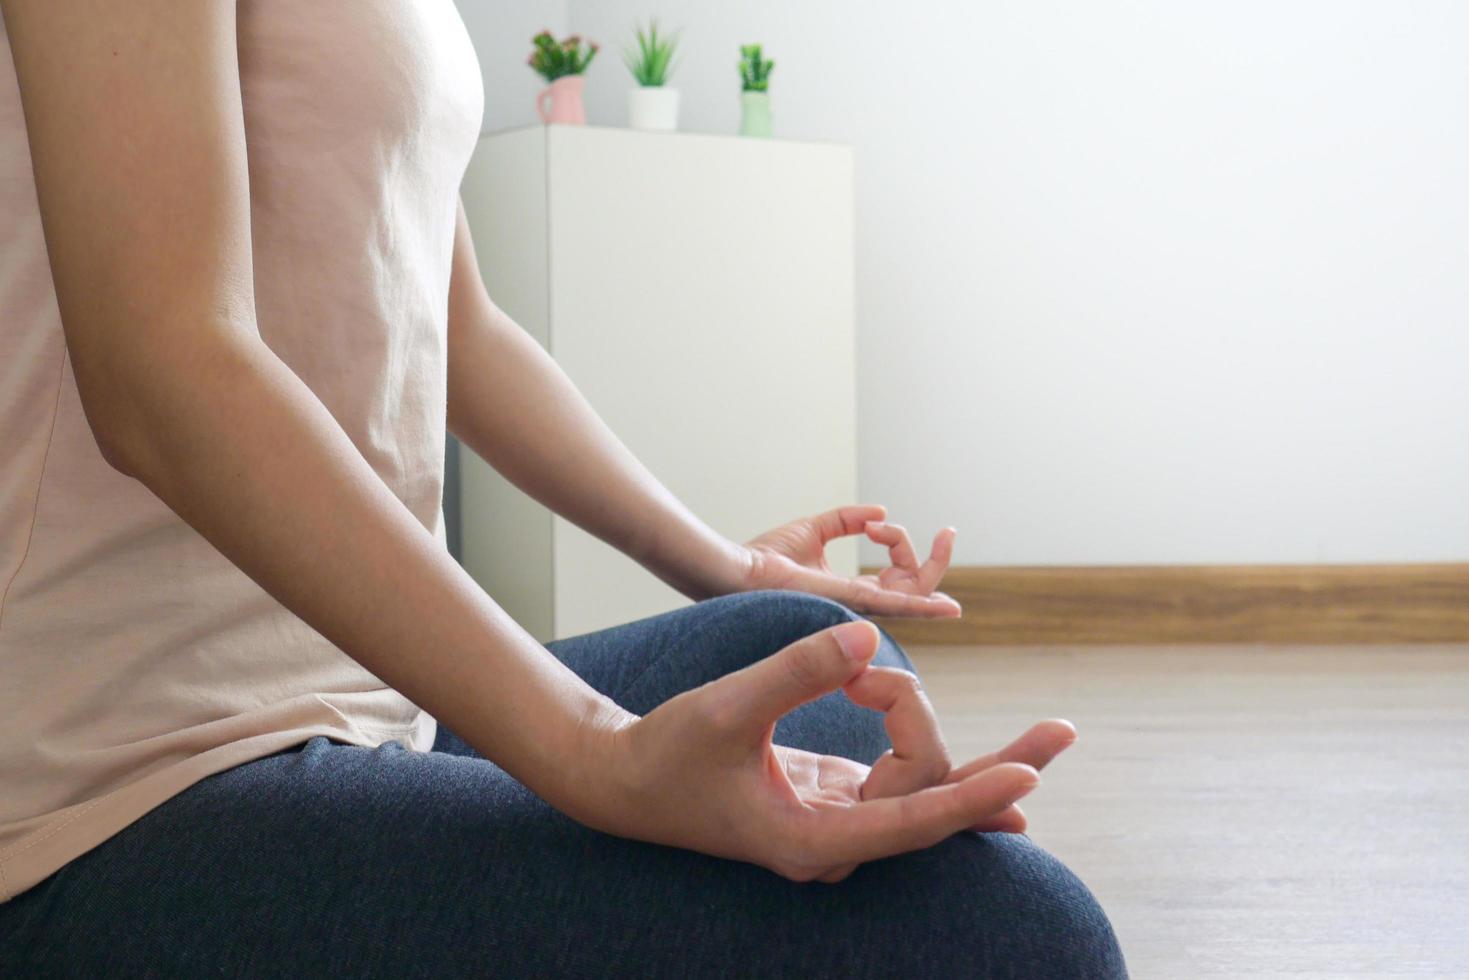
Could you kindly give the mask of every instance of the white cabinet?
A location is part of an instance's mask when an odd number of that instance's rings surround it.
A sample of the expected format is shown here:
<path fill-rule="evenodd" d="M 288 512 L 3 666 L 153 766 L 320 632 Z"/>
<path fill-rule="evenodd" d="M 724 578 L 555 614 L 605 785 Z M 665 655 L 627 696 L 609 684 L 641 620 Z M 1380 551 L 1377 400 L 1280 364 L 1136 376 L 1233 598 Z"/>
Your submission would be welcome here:
<path fill-rule="evenodd" d="M 546 347 L 631 450 L 698 515 L 723 534 L 742 541 L 781 522 L 856 500 L 852 154 L 846 146 L 551 125 L 484 136 L 462 187 L 484 277 L 495 301 Z M 687 601 L 630 560 L 522 495 L 466 449 L 460 465 L 462 561 L 478 582 L 532 633 L 543 640 L 585 632 L 674 608 Z M 857 571 L 854 540 L 832 546 L 828 558 L 844 573 Z"/>

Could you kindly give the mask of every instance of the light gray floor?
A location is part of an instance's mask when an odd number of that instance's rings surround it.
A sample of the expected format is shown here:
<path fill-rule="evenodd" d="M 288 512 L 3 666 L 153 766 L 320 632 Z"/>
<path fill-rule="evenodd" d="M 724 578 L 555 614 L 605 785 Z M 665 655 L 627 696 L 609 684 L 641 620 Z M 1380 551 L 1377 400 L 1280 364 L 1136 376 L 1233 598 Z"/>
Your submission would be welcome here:
<path fill-rule="evenodd" d="M 1033 837 L 1074 867 L 1109 910 L 1136 978 L 1247 977 L 1469 977 L 1469 646 L 1340 648 L 1215 646 L 1186 648 L 919 648 L 912 651 L 958 758 L 990 749 L 1038 717 L 1065 716 L 1077 724 L 1082 740 L 1050 769 L 1025 805 Z"/>

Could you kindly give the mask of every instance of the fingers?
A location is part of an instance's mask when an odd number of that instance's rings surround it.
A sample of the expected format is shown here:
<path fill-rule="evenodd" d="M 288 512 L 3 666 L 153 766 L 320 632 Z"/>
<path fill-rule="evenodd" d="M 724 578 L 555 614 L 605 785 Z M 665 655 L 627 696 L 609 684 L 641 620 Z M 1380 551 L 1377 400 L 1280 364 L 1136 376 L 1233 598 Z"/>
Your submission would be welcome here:
<path fill-rule="evenodd" d="M 904 590 L 926 596 L 935 590 L 950 566 L 957 532 L 953 527 L 944 528 L 935 536 L 929 557 L 920 565 L 908 533 L 901 525 L 880 521 L 869 521 L 865 527 L 866 534 L 873 541 L 888 547 L 891 566 L 880 574 L 879 583 L 883 588 L 893 591 Z M 957 603 L 953 603 L 953 609 L 957 611 Z"/>
<path fill-rule="evenodd" d="M 954 618 L 962 615 L 962 609 L 956 600 L 943 593 L 920 595 L 886 588 L 874 587 L 863 589 L 859 587 L 848 603 L 853 609 L 871 615 L 928 618 Z"/>
<path fill-rule="evenodd" d="M 706 696 L 715 699 L 717 715 L 728 721 L 729 727 L 753 736 L 763 736 L 778 719 L 801 705 L 840 688 L 865 667 L 875 654 L 880 641 L 877 627 L 864 620 L 858 620 L 827 629 L 796 641 L 775 654 L 741 670 L 731 673 L 707 686 Z"/>
<path fill-rule="evenodd" d="M 1058 755 L 1077 740 L 1076 728 L 1069 722 L 1058 718 L 1037 723 L 1004 748 L 980 757 L 952 771 L 945 781 L 960 781 L 974 774 L 1006 762 L 1022 763 L 1038 770 L 1042 769 Z"/>
<path fill-rule="evenodd" d="M 886 509 L 881 505 L 849 505 L 825 512 L 810 519 L 823 543 L 841 537 L 861 533 L 868 522 L 880 521 L 885 517 Z"/>
<path fill-rule="evenodd" d="M 826 883 L 838 883 L 844 880 L 852 874 L 859 865 L 854 863 L 841 866 L 826 873 L 821 875 L 817 880 Z"/>
<path fill-rule="evenodd" d="M 971 831 L 979 833 L 1024 833 L 1028 825 L 1027 819 L 1022 809 L 1016 803 L 1011 805 L 993 816 L 970 828 Z"/>
<path fill-rule="evenodd" d="M 962 610 L 957 602 L 945 594 L 920 595 L 884 588 L 869 576 L 846 577 L 810 568 L 796 567 L 790 569 L 785 584 L 786 588 L 827 597 L 843 603 L 853 610 L 872 615 L 942 618 L 959 616 Z"/>
<path fill-rule="evenodd" d="M 947 527 L 938 532 L 935 537 L 929 558 L 918 571 L 918 584 L 920 591 L 925 593 L 932 592 L 938 585 L 949 567 L 952 557 L 954 543 L 957 533 L 953 527 Z"/>
<path fill-rule="evenodd" d="M 805 860 L 826 871 L 928 847 L 956 833 L 979 826 L 1001 814 L 1038 785 L 1039 775 L 1031 767 L 1015 763 L 1004 763 L 960 781 L 926 789 L 905 796 L 866 801 L 850 807 L 812 811 L 812 819 L 818 828 Z"/>
<path fill-rule="evenodd" d="M 865 531 L 871 541 L 887 546 L 891 563 L 896 568 L 908 572 L 916 577 L 919 572 L 919 564 L 910 538 L 905 528 L 901 525 L 875 520 L 866 522 Z"/>
<path fill-rule="evenodd" d="M 950 757 L 940 731 L 935 713 L 917 678 L 907 671 L 883 667 L 869 667 L 843 687 L 847 697 L 858 705 L 883 712 L 885 728 L 893 748 L 875 763 L 862 787 L 861 799 L 867 800 L 905 795 L 943 782 L 951 769 Z"/>
<path fill-rule="evenodd" d="M 873 541 L 888 547 L 892 567 L 912 576 L 925 594 L 935 589 L 950 565 L 957 532 L 954 527 L 947 527 L 939 531 L 934 539 L 929 558 L 920 566 L 911 539 L 902 525 L 880 521 L 869 521 L 865 527 L 866 534 Z"/>
<path fill-rule="evenodd" d="M 841 594 L 833 596 L 857 611 L 872 615 L 932 618 L 951 618 L 962 614 L 961 606 L 951 596 L 936 592 L 924 596 L 885 587 L 867 577 L 853 579 L 842 579 Z"/>

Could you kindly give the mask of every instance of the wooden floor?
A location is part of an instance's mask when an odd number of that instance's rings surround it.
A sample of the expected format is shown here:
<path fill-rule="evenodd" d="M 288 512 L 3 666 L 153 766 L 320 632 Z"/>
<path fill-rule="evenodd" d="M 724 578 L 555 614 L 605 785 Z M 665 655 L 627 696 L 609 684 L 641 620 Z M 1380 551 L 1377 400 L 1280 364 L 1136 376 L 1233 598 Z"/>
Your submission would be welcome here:
<path fill-rule="evenodd" d="M 1469 977 L 1469 645 L 1392 647 L 1096 647 L 1056 648 L 920 647 L 911 649 L 957 758 L 990 749 L 1041 717 L 1069 717 L 1082 739 L 1044 774 L 1041 787 L 1024 802 L 1034 838 L 1075 869 L 1109 911 L 1135 978 Z"/>

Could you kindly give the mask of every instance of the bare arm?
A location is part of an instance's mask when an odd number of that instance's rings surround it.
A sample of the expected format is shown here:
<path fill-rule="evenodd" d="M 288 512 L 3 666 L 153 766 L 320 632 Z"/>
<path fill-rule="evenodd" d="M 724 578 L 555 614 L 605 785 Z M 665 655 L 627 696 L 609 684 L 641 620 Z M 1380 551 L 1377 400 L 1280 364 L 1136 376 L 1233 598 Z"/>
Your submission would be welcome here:
<path fill-rule="evenodd" d="M 470 231 L 461 203 L 457 219 L 449 311 L 448 421 L 451 431 L 515 485 L 551 509 L 625 553 L 689 597 L 695 599 L 755 588 L 787 588 L 828 596 L 861 611 L 877 614 L 939 617 L 959 615 L 958 603 L 935 590 L 948 565 L 955 536 L 952 527 L 940 531 L 929 559 L 921 564 L 904 528 L 886 522 L 884 507 L 854 505 L 795 520 L 742 546 L 713 531 L 676 498 L 616 437 L 553 359 L 490 298 L 480 275 Z M 889 548 L 893 566 L 880 575 L 850 578 L 833 573 L 825 561 L 824 546 L 834 538 L 861 533 Z"/>
<path fill-rule="evenodd" d="M 148 487 L 273 596 L 382 679 L 454 728 L 479 750 L 575 819 L 611 832 L 759 863 L 796 878 L 841 878 L 858 862 L 933 843 L 967 826 L 1016 829 L 1014 801 L 1036 784 L 1036 771 L 1068 736 L 1058 729 L 1045 736 L 1043 751 L 1019 742 L 977 771 L 952 770 L 935 729 L 909 675 L 870 671 L 879 636 L 870 623 L 850 623 L 807 637 L 750 668 L 688 692 L 638 719 L 594 692 L 516 626 L 456 565 L 379 479 L 316 397 L 262 342 L 255 323 L 246 163 L 232 0 L 0 0 L 18 71 L 45 234 L 70 357 L 90 425 L 109 463 Z M 851 683 L 854 700 L 887 711 L 908 734 L 901 764 L 875 767 L 771 746 L 774 721 L 797 705 Z"/>
<path fill-rule="evenodd" d="M 266 590 L 346 652 L 555 803 L 570 804 L 577 734 L 589 716 L 618 711 L 535 643 L 475 585 L 377 476 L 319 400 L 262 342 L 255 321 L 246 158 L 234 31 L 235 4 L 218 0 L 57 3 L 7 1 L 4 7 L 20 78 L 43 221 L 70 356 L 89 422 L 108 461 L 148 487 Z"/>
<path fill-rule="evenodd" d="M 470 232 L 461 204 L 457 218 L 449 312 L 448 414 L 450 431 L 509 480 L 542 504 L 637 560 L 675 588 L 694 599 L 737 591 L 748 574 L 749 552 L 706 526 L 644 467 L 606 425 L 548 353 L 492 301 L 480 277 Z"/>

